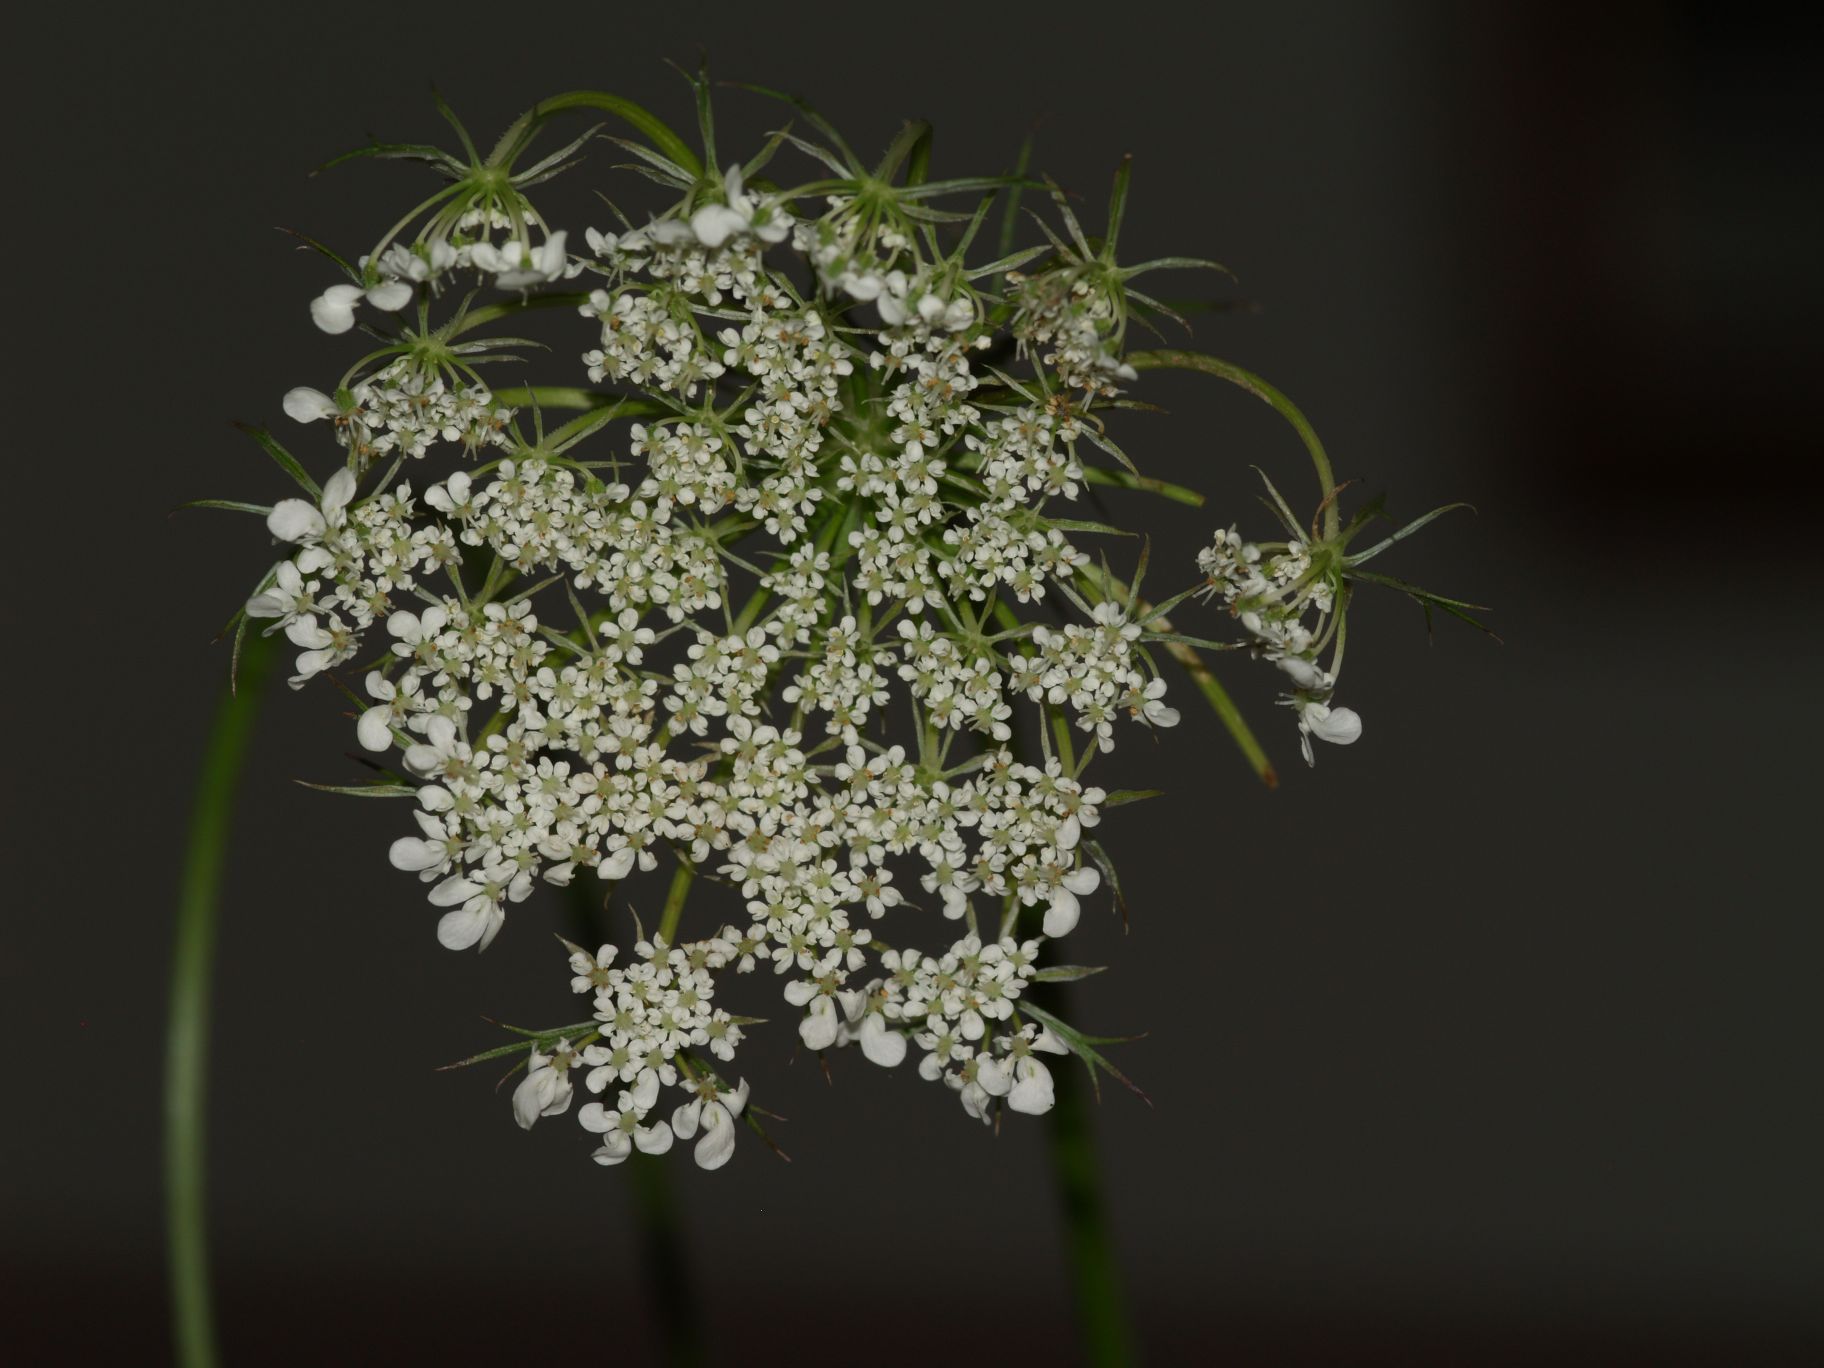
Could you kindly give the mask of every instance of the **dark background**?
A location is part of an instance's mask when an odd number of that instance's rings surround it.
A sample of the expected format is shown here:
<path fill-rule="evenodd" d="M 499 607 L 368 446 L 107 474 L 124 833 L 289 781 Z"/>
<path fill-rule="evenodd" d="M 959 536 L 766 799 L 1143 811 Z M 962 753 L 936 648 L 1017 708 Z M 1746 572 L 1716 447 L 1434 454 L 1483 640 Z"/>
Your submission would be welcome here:
<path fill-rule="evenodd" d="M 936 122 L 938 174 L 998 171 L 1035 126 L 1039 163 L 1096 209 L 1118 156 L 1137 154 L 1129 251 L 1217 256 L 1258 309 L 1200 318 L 1196 343 L 1268 375 L 1306 407 L 1339 465 L 1408 514 L 1460 497 L 1476 504 L 1399 549 L 1386 568 L 1493 607 L 1501 645 L 1388 598 L 1360 604 L 1343 699 L 1366 716 L 1364 741 L 1305 771 L 1264 669 L 1227 666 L 1286 778 L 1262 793 L 1188 689 L 1171 744 L 1117 751 L 1116 782 L 1161 783 L 1171 796 L 1105 821 L 1134 913 L 1130 936 L 1098 900 L 1080 957 L 1114 967 L 1078 997 L 1082 1025 L 1151 1035 L 1119 1052 L 1157 1109 L 1115 1090 L 1097 1114 L 1117 1237 L 1143 1341 L 1154 1362 L 1785 1362 L 1819 1352 L 1824 1200 L 1815 836 L 1819 235 L 1815 44 L 1741 7 L 1357 6 L 726 6 L 322 6 L 110 17 L 72 7 L 15 33 L 9 128 L 12 427 L 6 464 L 9 908 L 0 937 L 0 989 L 14 1055 L 0 1224 L 0 1356 L 15 1362 L 155 1361 L 165 1352 L 157 1120 L 172 895 L 198 749 L 227 668 L 210 637 L 270 557 L 252 520 L 166 510 L 197 495 L 273 499 L 281 479 L 227 420 L 278 421 L 285 388 L 327 382 L 353 353 L 310 327 L 304 303 L 331 279 L 274 224 L 357 250 L 428 181 L 409 166 L 304 174 L 365 137 L 447 140 L 427 97 L 433 78 L 482 137 L 545 93 L 596 84 L 688 124 L 686 92 L 662 56 L 805 92 L 865 151 L 913 115 Z M 343 779 L 352 731 L 323 691 L 270 693 L 237 823 L 220 959 L 211 1166 L 224 1347 L 231 1363 L 471 1361 L 651 1352 L 624 1172 L 596 1170 L 571 1119 L 520 1134 L 487 1075 L 430 1068 L 494 1040 L 479 1014 L 542 1022 L 571 1009 L 547 926 L 564 915 L 551 895 L 521 909 L 486 958 L 441 952 L 419 891 L 384 864 L 392 823 L 289 781 Z M 743 1057 L 794 1164 L 745 1139 L 722 1173 L 672 1163 L 717 1361 L 890 1363 L 1075 1352 L 1041 1125 L 983 1133 L 942 1090 L 841 1057 L 830 1089 L 776 1027 Z M 1147 470 L 1206 490 L 1205 511 L 1115 503 L 1154 535 L 1154 583 L 1183 579 L 1213 525 L 1259 526 L 1250 462 L 1303 492 L 1302 453 L 1265 408 L 1195 377 L 1146 377 L 1169 417 L 1134 416 L 1123 440 Z M 733 92 L 721 102 L 726 148 L 744 154 L 779 109 Z M 625 175 L 577 176 L 644 203 Z"/>

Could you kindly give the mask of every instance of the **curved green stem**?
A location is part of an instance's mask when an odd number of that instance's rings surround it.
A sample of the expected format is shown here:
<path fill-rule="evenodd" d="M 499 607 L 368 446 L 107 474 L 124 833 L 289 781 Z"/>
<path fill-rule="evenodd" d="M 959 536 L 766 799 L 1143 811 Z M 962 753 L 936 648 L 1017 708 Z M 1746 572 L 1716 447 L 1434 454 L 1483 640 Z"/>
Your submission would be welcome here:
<path fill-rule="evenodd" d="M 176 935 L 171 972 L 165 1088 L 165 1157 L 168 1236 L 175 1358 L 185 1368 L 207 1368 L 216 1361 L 207 1246 L 205 1150 L 209 1008 L 219 900 L 236 789 L 273 645 L 268 638 L 253 636 L 239 653 L 239 686 L 223 696 L 211 730 L 193 808 L 185 864 L 178 899 Z"/>
<path fill-rule="evenodd" d="M 1216 376 L 1240 387 L 1273 407 L 1295 430 L 1304 444 L 1315 468 L 1322 494 L 1325 538 L 1334 538 L 1341 529 L 1340 513 L 1335 496 L 1336 489 L 1331 463 L 1319 438 L 1300 410 L 1280 391 L 1260 377 L 1240 367 L 1205 354 L 1175 349 L 1158 349 L 1127 354 L 1123 359 L 1137 370 L 1158 369 L 1181 369 L 1198 371 Z"/>
<path fill-rule="evenodd" d="M 524 114 L 503 135 L 490 158 L 490 164 L 499 164 L 517 155 L 527 137 L 540 124 L 557 113 L 573 109 L 590 109 L 612 114 L 645 135 L 661 153 L 693 176 L 701 176 L 703 167 L 697 156 L 668 125 L 638 104 L 607 92 L 578 89 L 542 101 Z"/>

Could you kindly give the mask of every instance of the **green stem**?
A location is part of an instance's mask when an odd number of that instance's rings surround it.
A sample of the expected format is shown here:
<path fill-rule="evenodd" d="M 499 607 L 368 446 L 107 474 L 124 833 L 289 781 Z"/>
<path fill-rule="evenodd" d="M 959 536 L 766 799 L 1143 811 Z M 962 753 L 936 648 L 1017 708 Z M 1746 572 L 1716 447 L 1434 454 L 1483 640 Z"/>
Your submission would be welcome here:
<path fill-rule="evenodd" d="M 175 1358 L 185 1368 L 208 1368 L 217 1361 L 209 1276 L 205 1175 L 207 1060 L 211 980 L 221 888 L 236 790 L 273 644 L 269 638 L 252 636 L 239 653 L 239 687 L 226 693 L 217 708 L 195 797 L 178 905 L 176 935 L 171 971 L 165 1088 L 165 1150 L 167 1214 Z"/>
<path fill-rule="evenodd" d="M 689 1263 L 681 1233 L 681 1226 L 667 1166 L 676 1156 L 651 1156 L 635 1152 L 628 1165 L 641 1239 L 641 1260 L 663 1340 L 665 1362 L 673 1368 L 693 1368 L 707 1361 L 698 1312 L 691 1304 Z"/>
<path fill-rule="evenodd" d="M 1115 1253 L 1096 1150 L 1089 1078 L 1075 1059 L 1059 1061 L 1053 1069 L 1055 1102 L 1049 1117 L 1050 1144 L 1055 1183 L 1065 1229 L 1065 1245 L 1074 1294 L 1073 1298 L 1087 1362 L 1095 1368 L 1115 1368 L 1135 1361 L 1119 1264 Z M 1062 989 L 1056 985 L 1047 996 L 1062 1010 Z"/>
<path fill-rule="evenodd" d="M 669 888 L 657 934 L 668 944 L 674 943 L 683 908 L 696 874 L 695 866 L 680 859 Z"/>
<path fill-rule="evenodd" d="M 1282 393 L 1262 378 L 1238 366 L 1204 354 L 1174 349 L 1161 349 L 1127 354 L 1124 359 L 1138 370 L 1169 368 L 1195 370 L 1216 376 L 1242 388 L 1270 405 L 1293 427 L 1306 447 L 1316 471 L 1324 503 L 1325 539 L 1334 539 L 1340 530 L 1340 513 L 1335 496 L 1335 481 L 1330 461 L 1320 440 L 1300 410 Z"/>

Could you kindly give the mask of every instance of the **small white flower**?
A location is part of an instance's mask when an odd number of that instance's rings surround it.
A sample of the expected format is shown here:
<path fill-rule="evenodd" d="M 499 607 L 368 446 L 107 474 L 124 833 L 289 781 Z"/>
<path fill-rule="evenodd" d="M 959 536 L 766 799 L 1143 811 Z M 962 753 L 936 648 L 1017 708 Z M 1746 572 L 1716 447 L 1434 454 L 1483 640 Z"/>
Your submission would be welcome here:
<path fill-rule="evenodd" d="M 1180 721 L 1180 711 L 1165 704 L 1163 698 L 1167 688 L 1165 679 L 1156 677 L 1148 683 L 1143 694 L 1142 718 L 1148 723 L 1156 727 L 1175 727 Z"/>
<path fill-rule="evenodd" d="M 524 871 L 502 875 L 498 883 L 478 882 L 461 874 L 453 874 L 432 888 L 428 898 L 434 906 L 454 908 L 439 919 L 437 939 L 446 949 L 459 950 L 475 947 L 485 951 L 505 922 L 502 898 L 518 903 L 530 894 L 532 877 Z M 484 869 L 481 873 L 485 880 L 491 871 Z"/>
<path fill-rule="evenodd" d="M 1310 742 L 1312 737 L 1332 744 L 1343 745 L 1353 744 L 1362 735 L 1362 720 L 1354 710 L 1347 708 L 1331 708 L 1323 703 L 1306 702 L 1299 709 L 1299 727 L 1302 753 L 1307 764 L 1315 764 L 1315 757 Z"/>
<path fill-rule="evenodd" d="M 690 233 L 704 246 L 713 250 L 722 247 L 732 236 L 750 233 L 768 244 L 782 242 L 791 230 L 792 219 L 776 206 L 761 204 L 744 191 L 740 166 L 729 166 L 724 177 L 725 203 L 704 204 L 694 212 L 689 221 Z"/>
<path fill-rule="evenodd" d="M 453 760 L 461 760 L 468 750 L 466 743 L 462 742 L 456 723 L 448 717 L 439 714 L 431 717 L 426 725 L 424 742 L 414 744 L 406 750 L 403 761 L 406 768 L 421 776 L 428 776 L 441 770 Z"/>
<path fill-rule="evenodd" d="M 477 268 L 494 274 L 496 286 L 505 289 L 523 289 L 557 279 L 565 274 L 568 264 L 565 248 L 566 232 L 559 231 L 549 235 L 544 243 L 536 248 L 519 239 L 512 239 L 501 246 L 485 243 L 476 244 L 470 259 Z"/>
<path fill-rule="evenodd" d="M 408 610 L 398 610 L 389 615 L 386 622 L 386 630 L 409 650 L 433 644 L 449 622 L 449 611 L 440 605 L 429 605 L 420 613 L 413 613 Z"/>
<path fill-rule="evenodd" d="M 279 563 L 275 568 L 273 585 L 250 598 L 243 608 L 249 617 L 278 619 L 269 632 L 285 626 L 304 611 L 311 599 L 298 564 L 290 560 Z"/>
<path fill-rule="evenodd" d="M 341 527 L 346 519 L 346 508 L 355 493 L 356 481 L 352 471 L 345 467 L 337 470 L 324 485 L 319 504 L 315 505 L 301 499 L 291 498 L 280 500 L 268 515 L 267 527 L 277 540 L 307 545 L 317 542 L 331 529 Z"/>
<path fill-rule="evenodd" d="M 515 1118 L 522 1129 L 530 1129 L 539 1117 L 559 1115 L 569 1108 L 573 1092 L 570 1071 L 574 1059 L 568 1039 L 559 1039 L 549 1056 L 533 1047 L 527 1074 L 514 1091 L 512 1102 Z"/>
<path fill-rule="evenodd" d="M 296 673 L 288 682 L 293 689 L 301 688 L 309 679 L 349 658 L 352 654 L 352 646 L 347 635 L 332 618 L 329 626 L 321 625 L 313 613 L 292 618 L 285 626 L 285 636 L 295 645 L 303 649 L 296 659 Z"/>
<path fill-rule="evenodd" d="M 612 1166 L 624 1161 L 635 1148 L 646 1154 L 661 1155 L 671 1148 L 674 1138 L 672 1127 L 663 1119 L 648 1127 L 642 1121 L 657 1101 L 661 1079 L 653 1068 L 640 1069 L 632 1087 L 619 1091 L 616 1109 L 609 1109 L 596 1102 L 587 1103 L 579 1112 L 578 1121 L 585 1129 L 603 1136 L 602 1146 L 592 1156 L 599 1165 Z"/>
<path fill-rule="evenodd" d="M 447 870 L 450 863 L 450 839 L 453 824 L 433 813 L 421 809 L 414 811 L 413 815 L 423 834 L 419 837 L 405 836 L 395 840 L 389 850 L 389 862 L 399 870 L 418 873 L 428 881 Z"/>

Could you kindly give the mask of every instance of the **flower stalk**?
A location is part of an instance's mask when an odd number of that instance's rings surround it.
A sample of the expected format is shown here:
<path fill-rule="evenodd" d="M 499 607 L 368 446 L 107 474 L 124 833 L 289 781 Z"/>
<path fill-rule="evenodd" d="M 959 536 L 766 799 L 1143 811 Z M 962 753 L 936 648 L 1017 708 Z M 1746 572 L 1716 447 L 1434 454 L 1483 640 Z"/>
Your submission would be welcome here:
<path fill-rule="evenodd" d="M 1050 1117 L 1050 1151 L 1056 1190 L 1065 1230 L 1067 1255 L 1081 1340 L 1088 1362 L 1096 1368 L 1113 1368 L 1133 1362 L 1133 1346 L 1119 1261 L 1114 1246 L 1096 1144 L 1088 1078 L 1074 1068 L 1064 1068 L 1054 1078 L 1055 1104 Z"/>
<path fill-rule="evenodd" d="M 217 1360 L 208 1257 L 205 1142 L 210 1005 L 221 887 L 225 871 L 234 803 L 272 649 L 266 638 L 255 636 L 239 651 L 238 674 L 219 703 L 206 748 L 194 803 L 178 905 L 167 1023 L 164 1144 L 170 1289 L 175 1359 L 184 1368 L 210 1368 Z"/>

